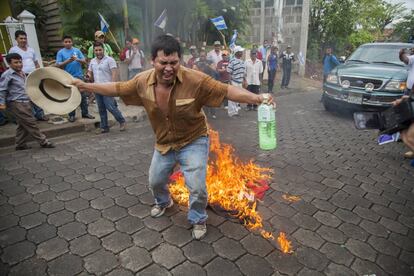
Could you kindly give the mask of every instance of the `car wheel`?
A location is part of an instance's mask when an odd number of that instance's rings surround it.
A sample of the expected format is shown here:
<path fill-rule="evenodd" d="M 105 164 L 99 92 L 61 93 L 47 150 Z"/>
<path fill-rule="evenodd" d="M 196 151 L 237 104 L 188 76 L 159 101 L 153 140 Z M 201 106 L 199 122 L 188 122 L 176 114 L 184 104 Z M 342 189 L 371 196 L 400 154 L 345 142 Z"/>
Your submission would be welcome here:
<path fill-rule="evenodd" d="M 328 100 L 327 100 L 325 95 L 322 95 L 322 99 L 321 100 L 325 110 L 327 111 L 331 111 L 333 110 L 332 107 L 331 102 L 330 104 Z"/>

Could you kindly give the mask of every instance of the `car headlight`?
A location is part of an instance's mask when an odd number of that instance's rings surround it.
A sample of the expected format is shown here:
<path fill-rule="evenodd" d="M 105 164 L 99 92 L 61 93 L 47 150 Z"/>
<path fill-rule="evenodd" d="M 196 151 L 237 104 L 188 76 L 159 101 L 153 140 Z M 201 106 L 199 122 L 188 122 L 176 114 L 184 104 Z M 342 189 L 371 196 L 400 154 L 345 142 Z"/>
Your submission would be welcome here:
<path fill-rule="evenodd" d="M 406 89 L 406 82 L 396 81 L 391 81 L 385 86 L 385 90 L 394 91 L 402 91 Z"/>
<path fill-rule="evenodd" d="M 333 74 L 329 74 L 327 77 L 326 82 L 334 84 L 338 84 L 338 76 Z"/>

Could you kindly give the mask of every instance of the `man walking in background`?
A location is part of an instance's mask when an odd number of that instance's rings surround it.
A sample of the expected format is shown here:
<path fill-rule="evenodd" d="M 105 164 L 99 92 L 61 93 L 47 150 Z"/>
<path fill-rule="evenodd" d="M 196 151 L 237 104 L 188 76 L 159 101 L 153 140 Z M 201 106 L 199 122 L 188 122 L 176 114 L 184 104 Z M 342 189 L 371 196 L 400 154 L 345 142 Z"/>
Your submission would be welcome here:
<path fill-rule="evenodd" d="M 191 56 L 186 63 L 186 67 L 191 69 L 195 66 L 194 65 L 198 59 L 198 55 L 196 46 L 193 45 L 189 48 Z"/>
<path fill-rule="evenodd" d="M 292 63 L 295 61 L 295 57 L 294 53 L 291 52 L 291 47 L 289 44 L 286 49 L 286 51 L 283 51 L 280 57 L 282 60 L 282 65 L 283 73 L 281 85 L 282 90 L 284 88 L 289 89 L 288 85 L 289 85 L 291 74 L 292 67 Z"/>
<path fill-rule="evenodd" d="M 214 49 L 207 53 L 207 59 L 213 62 L 214 66 L 217 66 L 218 62 L 221 61 L 222 57 L 221 45 L 220 41 L 215 41 L 214 44 Z"/>
<path fill-rule="evenodd" d="M 333 69 L 340 64 L 340 63 L 336 57 L 336 56 L 332 54 L 332 49 L 331 47 L 327 47 L 325 51 L 325 54 L 323 58 L 323 82 L 325 82 L 328 75 L 332 69 Z"/>
<path fill-rule="evenodd" d="M 64 48 L 58 51 L 56 58 L 56 63 L 59 68 L 63 69 L 74 77 L 83 80 L 83 74 L 82 65 L 87 65 L 85 58 L 81 51 L 77 48 L 73 47 L 73 40 L 71 36 L 67 35 L 63 37 L 63 42 Z M 90 115 L 88 109 L 88 101 L 86 92 L 81 92 L 81 102 L 80 106 L 81 108 L 82 118 L 90 119 L 94 119 L 94 116 Z M 75 122 L 76 109 L 69 113 L 69 122 Z"/>
<path fill-rule="evenodd" d="M 29 47 L 28 45 L 26 32 L 18 29 L 15 33 L 15 39 L 18 45 L 10 48 L 9 53 L 17 53 L 22 57 L 23 67 L 22 71 L 26 76 L 35 70 L 35 69 L 40 68 L 39 62 L 39 58 L 36 54 L 33 48 Z M 44 111 L 39 107 L 32 102 L 31 103 L 32 107 L 32 111 L 37 121 L 48 121 L 48 117 L 44 115 Z"/>
<path fill-rule="evenodd" d="M 262 74 L 263 70 L 263 66 L 261 61 L 256 57 L 257 51 L 253 49 L 250 53 L 250 59 L 246 61 L 246 70 L 245 77 L 247 85 L 247 90 L 255 94 L 259 94 L 260 90 L 261 81 L 260 80 L 260 75 Z M 247 106 L 246 110 L 248 111 L 253 110 L 257 110 L 257 105 L 255 104 L 247 104 Z"/>
<path fill-rule="evenodd" d="M 273 46 L 271 47 L 271 51 L 267 59 L 268 66 L 268 93 L 273 93 L 274 81 L 275 79 L 278 66 L 278 64 L 277 47 Z"/>
<path fill-rule="evenodd" d="M 140 42 L 138 38 L 133 38 L 132 41 L 132 45 L 130 49 L 126 53 L 126 58 L 125 60 L 128 65 L 128 79 L 132 79 L 134 76 L 143 71 L 143 69 L 145 65 L 145 59 L 144 52 L 139 48 L 139 44 Z"/>
<path fill-rule="evenodd" d="M 231 85 L 239 87 L 243 87 L 243 83 L 246 70 L 246 67 L 245 62 L 241 59 L 243 55 L 243 53 L 245 49 L 240 46 L 236 46 L 233 51 L 235 52 L 234 57 L 230 62 L 227 68 L 227 72 L 230 74 L 231 78 Z M 230 100 L 228 100 L 228 116 L 233 117 L 233 116 L 237 116 L 239 115 L 238 110 L 239 110 L 238 105 L 237 103 Z"/>
<path fill-rule="evenodd" d="M 96 83 L 116 82 L 117 78 L 117 65 L 115 61 L 112 57 L 105 56 L 104 53 L 103 44 L 95 41 L 94 48 L 94 52 L 96 57 L 92 59 L 89 65 L 88 71 L 89 79 Z M 118 108 L 114 98 L 109 96 L 104 96 L 96 93 L 96 100 L 98 107 L 101 121 L 100 124 L 100 129 L 98 133 L 105 133 L 109 132 L 109 128 L 108 121 L 107 111 L 111 112 L 111 113 L 120 125 L 120 131 L 125 131 L 126 127 L 125 119 L 122 114 Z"/>

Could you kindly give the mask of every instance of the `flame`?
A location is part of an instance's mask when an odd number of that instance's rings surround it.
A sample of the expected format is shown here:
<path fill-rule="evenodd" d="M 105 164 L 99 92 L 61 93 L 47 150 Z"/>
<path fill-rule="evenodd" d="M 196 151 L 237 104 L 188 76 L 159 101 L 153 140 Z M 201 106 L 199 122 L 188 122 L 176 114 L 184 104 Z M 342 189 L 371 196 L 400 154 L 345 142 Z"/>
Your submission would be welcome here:
<path fill-rule="evenodd" d="M 292 253 L 293 251 L 292 252 L 291 242 L 287 240 L 285 233 L 281 232 L 280 231 L 279 237 L 277 239 L 278 242 L 280 247 L 281 251 L 285 253 Z"/>
<path fill-rule="evenodd" d="M 242 163 L 238 158 L 233 155 L 234 151 L 233 147 L 228 144 L 220 143 L 218 132 L 210 130 L 210 150 L 212 154 L 208 162 L 206 184 L 209 198 L 208 199 L 209 204 L 213 206 L 218 206 L 223 209 L 228 211 L 236 217 L 251 231 L 257 231 L 265 238 L 271 240 L 275 240 L 273 234 L 263 229 L 263 220 L 257 209 L 257 197 L 263 196 L 265 189 L 269 188 L 267 183 L 271 178 L 272 170 L 269 168 L 263 168 L 255 164 L 251 160 L 247 163 Z M 169 188 L 172 197 L 174 201 L 181 205 L 188 206 L 189 200 L 189 193 L 185 185 L 184 177 L 181 172 L 176 172 L 170 177 L 171 181 Z M 287 245 L 290 246 L 290 243 L 284 238 L 284 245 L 280 244 L 280 249 Z M 290 253 L 291 249 L 287 248 L 285 253 Z"/>
<path fill-rule="evenodd" d="M 290 202 L 295 202 L 300 201 L 300 197 L 292 195 L 288 195 L 284 194 L 283 196 L 282 194 L 282 198 Z"/>

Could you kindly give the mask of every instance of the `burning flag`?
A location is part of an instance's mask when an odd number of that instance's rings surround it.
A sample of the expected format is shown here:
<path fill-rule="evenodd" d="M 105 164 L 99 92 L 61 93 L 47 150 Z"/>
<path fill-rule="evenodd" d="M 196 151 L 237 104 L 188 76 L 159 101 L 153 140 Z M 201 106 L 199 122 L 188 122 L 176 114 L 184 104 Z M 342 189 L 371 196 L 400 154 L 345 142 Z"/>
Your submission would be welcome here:
<path fill-rule="evenodd" d="M 258 231 L 264 238 L 273 240 L 278 242 L 282 251 L 286 253 L 291 253 L 290 243 L 286 238 L 285 233 L 280 233 L 279 238 L 276 239 L 273 234 L 263 229 L 263 220 L 257 210 L 257 199 L 263 198 L 265 191 L 270 188 L 267 183 L 271 178 L 272 170 L 268 168 L 263 168 L 255 164 L 251 161 L 246 164 L 241 162 L 238 158 L 233 155 L 235 149 L 230 145 L 220 143 L 218 132 L 210 130 L 210 150 L 212 154 L 207 167 L 207 171 L 206 184 L 209 198 L 208 201 L 209 205 L 226 211 L 230 216 L 238 218 L 249 230 Z M 189 202 L 189 193 L 185 185 L 185 181 L 182 173 L 178 171 L 173 174 L 170 178 L 171 182 L 169 188 L 172 197 L 178 204 L 188 206 Z"/>

